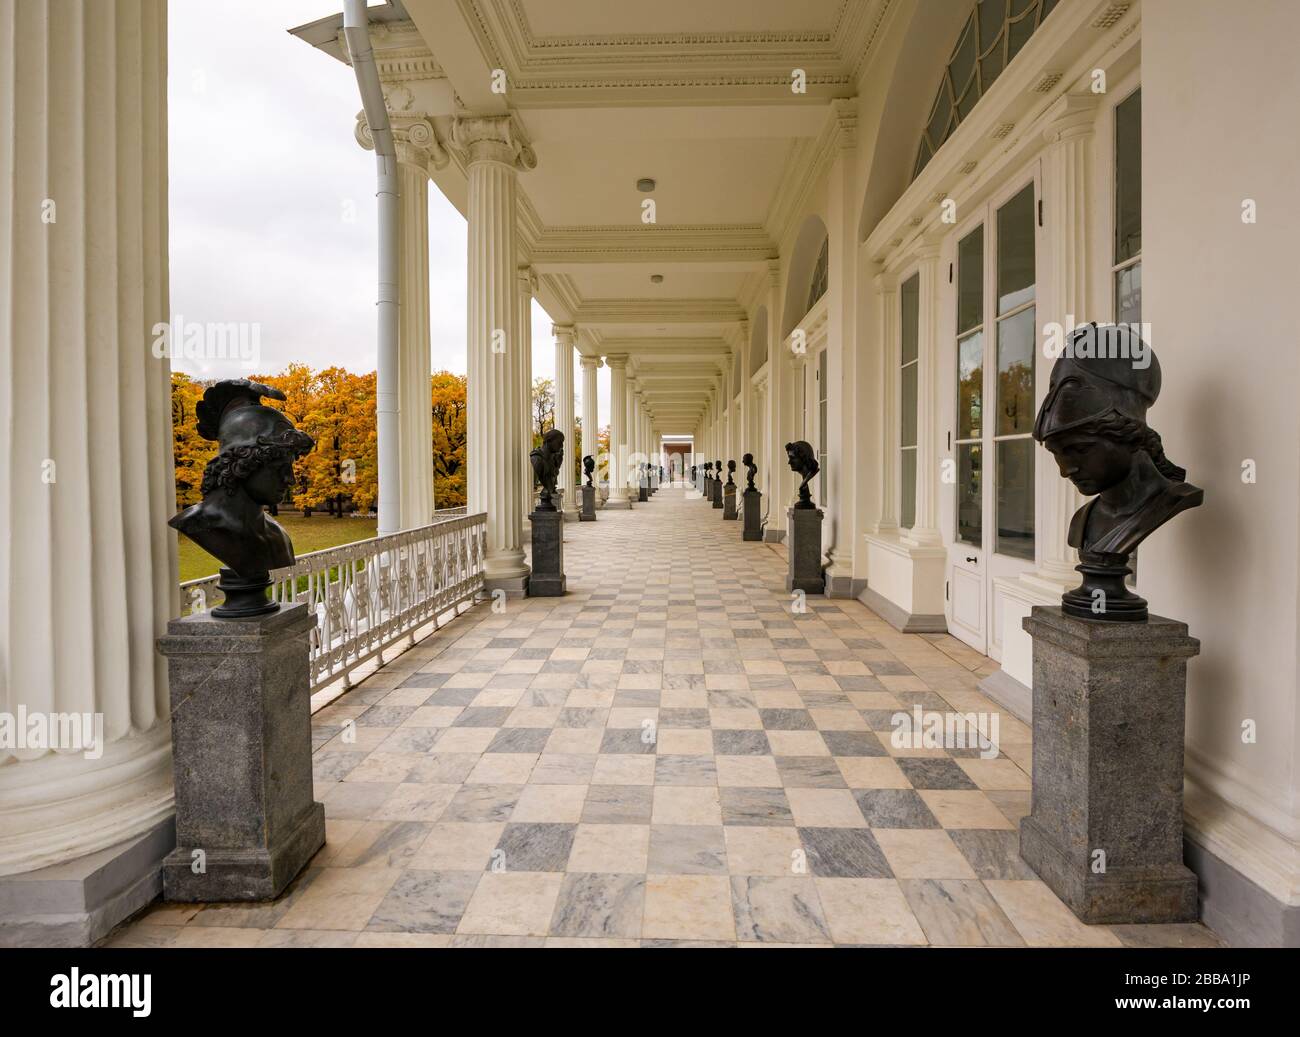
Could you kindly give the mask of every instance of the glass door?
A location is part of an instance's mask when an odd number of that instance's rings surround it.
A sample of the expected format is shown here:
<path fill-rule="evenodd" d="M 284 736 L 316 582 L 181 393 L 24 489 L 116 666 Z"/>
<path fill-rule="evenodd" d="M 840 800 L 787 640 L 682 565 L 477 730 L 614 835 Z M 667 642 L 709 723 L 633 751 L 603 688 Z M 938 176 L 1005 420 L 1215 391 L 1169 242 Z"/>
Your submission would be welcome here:
<path fill-rule="evenodd" d="M 979 223 L 961 229 L 955 246 L 954 275 L 956 318 L 956 407 L 953 438 L 956 481 L 954 540 L 949 552 L 948 620 L 953 633 L 984 654 L 995 636 L 991 628 L 994 579 L 1012 577 L 1033 566 L 1035 547 L 1034 441 L 1030 437 L 1035 415 L 1034 366 L 1037 336 L 1036 269 L 1038 222 L 1038 186 L 1036 177 L 996 201 L 978 216 Z"/>

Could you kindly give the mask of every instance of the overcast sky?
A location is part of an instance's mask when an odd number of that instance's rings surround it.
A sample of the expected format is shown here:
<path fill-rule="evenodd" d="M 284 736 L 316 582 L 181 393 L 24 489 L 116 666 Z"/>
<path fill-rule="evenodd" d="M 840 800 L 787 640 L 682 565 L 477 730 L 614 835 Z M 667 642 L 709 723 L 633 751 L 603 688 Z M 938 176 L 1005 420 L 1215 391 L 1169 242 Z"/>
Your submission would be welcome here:
<path fill-rule="evenodd" d="M 169 5 L 170 264 L 172 313 L 186 322 L 258 325 L 260 352 L 259 373 L 276 373 L 295 360 L 316 367 L 339 365 L 360 373 L 376 368 L 376 232 L 374 155 L 356 144 L 353 132 L 360 101 L 352 70 L 287 33 L 288 29 L 340 11 L 340 0 L 174 0 Z M 463 218 L 430 183 L 431 342 L 433 370 L 466 371 L 466 226 Z M 554 351 L 550 317 L 534 302 L 532 327 L 534 376 L 553 377 Z M 198 377 L 245 376 L 254 372 L 236 362 L 181 358 L 172 366 Z M 607 389 L 602 384 L 602 425 L 608 422 Z"/>

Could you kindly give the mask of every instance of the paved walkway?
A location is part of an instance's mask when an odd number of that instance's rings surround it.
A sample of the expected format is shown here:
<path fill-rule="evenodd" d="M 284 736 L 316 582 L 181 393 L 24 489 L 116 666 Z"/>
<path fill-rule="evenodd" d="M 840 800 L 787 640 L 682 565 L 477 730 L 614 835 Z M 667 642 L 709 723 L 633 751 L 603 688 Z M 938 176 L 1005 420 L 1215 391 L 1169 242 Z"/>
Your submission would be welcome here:
<path fill-rule="evenodd" d="M 632 512 L 602 512 L 597 523 L 566 526 L 567 597 L 510 601 L 502 614 L 483 604 L 423 642 L 316 716 L 316 789 L 328 816 L 328 844 L 284 897 L 270 905 L 154 906 L 109 939 L 120 945 L 629 945 L 671 943 L 1033 945 L 1212 944 L 1203 926 L 1087 927 L 1018 860 L 1016 827 L 1029 808 L 1030 732 L 1007 713 L 998 717 L 999 751 L 984 759 L 978 749 L 898 748 L 891 743 L 892 719 L 898 711 L 997 712 L 975 686 L 992 663 L 947 635 L 900 635 L 858 602 L 809 598 L 807 613 L 793 614 L 781 554 L 768 545 L 741 542 L 739 525 L 680 490 L 666 489 Z"/>

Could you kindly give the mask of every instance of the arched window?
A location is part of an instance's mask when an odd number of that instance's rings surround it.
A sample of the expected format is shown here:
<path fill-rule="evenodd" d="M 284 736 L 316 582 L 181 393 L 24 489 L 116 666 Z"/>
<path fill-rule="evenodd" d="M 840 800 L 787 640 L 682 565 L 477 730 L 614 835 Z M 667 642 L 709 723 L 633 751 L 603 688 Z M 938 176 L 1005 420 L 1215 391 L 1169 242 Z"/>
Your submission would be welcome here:
<path fill-rule="evenodd" d="M 823 243 L 814 269 L 810 285 L 806 312 L 811 310 L 826 291 L 828 286 L 828 249 L 829 239 L 827 238 Z"/>
<path fill-rule="evenodd" d="M 922 132 L 912 176 L 914 180 L 987 90 L 1056 6 L 1060 0 L 978 0 L 960 34 L 947 66 L 928 120 Z"/>

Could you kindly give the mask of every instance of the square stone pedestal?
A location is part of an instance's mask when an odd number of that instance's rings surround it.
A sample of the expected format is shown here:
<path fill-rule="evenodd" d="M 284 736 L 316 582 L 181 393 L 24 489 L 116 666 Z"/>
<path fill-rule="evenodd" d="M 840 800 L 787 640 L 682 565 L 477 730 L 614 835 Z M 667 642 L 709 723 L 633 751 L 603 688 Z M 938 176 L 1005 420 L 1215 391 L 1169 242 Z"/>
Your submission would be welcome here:
<path fill-rule="evenodd" d="M 723 500 L 724 520 L 738 520 L 737 501 L 737 487 L 733 484 L 731 485 L 724 485 L 723 496 Z"/>
<path fill-rule="evenodd" d="M 724 507 L 723 502 L 723 481 L 719 478 L 713 478 L 711 488 L 711 502 L 714 509 L 720 510 Z"/>
<path fill-rule="evenodd" d="M 582 485 L 581 490 L 581 508 L 579 515 L 579 521 L 596 521 L 596 501 L 597 491 L 595 486 Z"/>
<path fill-rule="evenodd" d="M 787 512 L 789 526 L 787 591 L 801 590 L 810 594 L 825 594 L 825 581 L 822 566 L 822 554 L 821 539 L 823 512 L 815 508 L 802 509 L 791 506 Z"/>
<path fill-rule="evenodd" d="M 563 596 L 566 591 L 566 580 L 563 562 L 563 515 L 557 511 L 535 511 L 529 515 L 532 532 L 532 569 L 529 580 L 529 596 Z"/>
<path fill-rule="evenodd" d="M 637 493 L 637 498 L 638 502 L 646 502 L 648 499 L 648 484 L 644 478 L 639 481 Z"/>
<path fill-rule="evenodd" d="M 742 541 L 762 541 L 763 537 L 761 507 L 762 493 L 756 489 L 743 491 L 743 526 Z"/>
<path fill-rule="evenodd" d="M 304 604 L 292 604 L 266 615 L 244 619 L 219 619 L 206 612 L 171 621 L 157 645 L 168 661 L 176 816 L 176 848 L 163 862 L 163 896 L 170 902 L 258 901 L 276 898 L 325 842 L 324 807 L 313 799 L 312 751 L 309 676 L 309 637 L 317 616 Z"/>
<path fill-rule="evenodd" d="M 1187 659 L 1199 654 L 1199 640 L 1189 637 L 1185 624 L 1153 615 L 1147 623 L 1082 620 L 1063 615 L 1060 606 L 1035 606 L 1022 625 L 1033 639 L 1033 698 L 1032 813 L 1021 821 L 1020 855 L 1083 922 L 1097 924 L 1183 922 L 1197 919 L 1197 878 L 1183 863 L 1184 715 Z"/>

